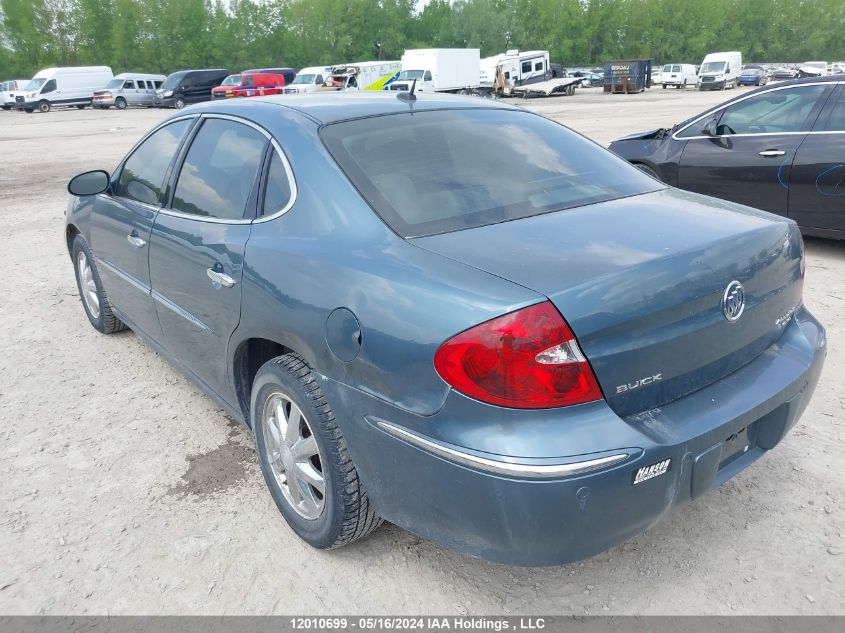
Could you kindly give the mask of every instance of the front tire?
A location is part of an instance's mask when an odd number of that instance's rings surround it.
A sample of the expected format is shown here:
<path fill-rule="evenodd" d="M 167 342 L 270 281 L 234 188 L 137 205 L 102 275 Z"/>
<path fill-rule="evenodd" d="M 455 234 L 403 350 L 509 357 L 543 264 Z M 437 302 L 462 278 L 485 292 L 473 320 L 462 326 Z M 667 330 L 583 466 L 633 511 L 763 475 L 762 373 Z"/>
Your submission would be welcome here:
<path fill-rule="evenodd" d="M 92 326 L 103 334 L 110 334 L 127 329 L 126 325 L 113 314 L 99 275 L 93 255 L 86 241 L 81 235 L 77 235 L 73 241 L 72 250 L 72 257 L 77 284 L 81 301 L 86 314 Z"/>
<path fill-rule="evenodd" d="M 260 465 L 265 481 L 280 512 L 293 531 L 308 544 L 319 549 L 330 549 L 343 546 L 367 535 L 379 527 L 382 521 L 374 512 L 348 451 L 346 442 L 337 425 L 332 410 L 309 367 L 297 354 L 289 353 L 270 360 L 259 369 L 252 387 L 250 415 Z"/>
<path fill-rule="evenodd" d="M 122 97 L 118 97 L 115 101 L 115 106 L 118 110 L 122 110 L 126 108 L 127 106 L 126 100 Z"/>
<path fill-rule="evenodd" d="M 186 105 L 184 100 L 182 98 L 178 98 L 174 103 L 174 107 L 179 110 L 183 109 Z"/>
<path fill-rule="evenodd" d="M 45 113 L 49 112 L 51 109 L 51 104 L 47 101 L 43 100 L 39 102 L 37 107 L 40 112 Z"/>

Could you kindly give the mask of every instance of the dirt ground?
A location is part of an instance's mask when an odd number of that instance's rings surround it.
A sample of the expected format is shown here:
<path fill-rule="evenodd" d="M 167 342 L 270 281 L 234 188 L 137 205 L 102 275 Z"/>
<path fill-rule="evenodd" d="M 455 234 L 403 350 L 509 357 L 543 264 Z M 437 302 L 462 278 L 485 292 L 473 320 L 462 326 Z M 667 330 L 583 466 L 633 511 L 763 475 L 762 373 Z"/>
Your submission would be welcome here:
<path fill-rule="evenodd" d="M 249 435 L 131 332 L 105 337 L 91 328 L 83 314 L 61 231 L 68 178 L 91 167 L 111 169 L 143 132 L 172 112 L 155 110 L 93 112 L 89 109 L 33 114 L 0 111 L 0 253 L 5 257 L 0 287 L 0 610 L 4 614 L 264 614 L 268 613 L 605 614 L 845 614 L 845 396 L 840 385 L 845 363 L 845 243 L 808 239 L 805 303 L 828 328 L 830 352 L 816 395 L 803 419 L 781 445 L 722 488 L 679 510 L 647 533 L 585 562 L 560 567 L 529 569 L 489 564 L 459 555 L 390 525 L 352 547 L 330 552 L 315 551 L 299 541 L 283 522 L 263 484 Z M 621 134 L 676 122 L 724 99 L 726 94 L 653 90 L 646 95 L 610 96 L 592 88 L 567 98 L 521 102 L 605 144 Z"/>

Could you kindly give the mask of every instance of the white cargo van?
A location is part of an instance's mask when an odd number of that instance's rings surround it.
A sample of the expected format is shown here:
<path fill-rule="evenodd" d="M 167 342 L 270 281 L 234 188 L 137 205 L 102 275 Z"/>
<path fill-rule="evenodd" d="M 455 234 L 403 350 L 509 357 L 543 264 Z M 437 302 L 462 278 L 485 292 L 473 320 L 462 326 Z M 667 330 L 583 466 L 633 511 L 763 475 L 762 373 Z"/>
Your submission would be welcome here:
<path fill-rule="evenodd" d="M 690 64 L 667 64 L 663 66 L 661 76 L 661 82 L 664 89 L 670 86 L 682 89 L 688 85 L 695 86 L 697 82 L 698 78 L 695 65 Z"/>
<path fill-rule="evenodd" d="M 15 94 L 23 90 L 30 80 L 19 79 L 17 80 L 12 80 L 0 83 L 0 106 L 5 110 L 13 109 L 15 105 Z"/>
<path fill-rule="evenodd" d="M 15 108 L 29 112 L 36 110 L 48 113 L 53 106 L 75 106 L 81 109 L 92 104 L 93 93 L 107 85 L 113 77 L 111 68 L 104 66 L 93 66 L 89 67 L 70 67 L 45 69 L 36 74 L 22 92 L 16 95 Z"/>
<path fill-rule="evenodd" d="M 385 90 L 400 91 L 409 90 L 416 79 L 415 92 L 441 92 L 467 94 L 474 92 L 479 86 L 480 72 L 480 49 L 440 48 L 438 49 L 410 49 L 405 51 L 400 62 L 401 69 L 398 78 L 385 86 Z"/>
<path fill-rule="evenodd" d="M 736 87 L 742 67 L 742 54 L 737 51 L 707 54 L 702 62 L 698 75 L 698 90 L 723 90 Z"/>
<path fill-rule="evenodd" d="M 293 81 L 283 89 L 283 94 L 294 94 L 315 92 L 319 90 L 331 76 L 331 66 L 324 66 L 322 67 L 307 67 L 299 70 Z"/>

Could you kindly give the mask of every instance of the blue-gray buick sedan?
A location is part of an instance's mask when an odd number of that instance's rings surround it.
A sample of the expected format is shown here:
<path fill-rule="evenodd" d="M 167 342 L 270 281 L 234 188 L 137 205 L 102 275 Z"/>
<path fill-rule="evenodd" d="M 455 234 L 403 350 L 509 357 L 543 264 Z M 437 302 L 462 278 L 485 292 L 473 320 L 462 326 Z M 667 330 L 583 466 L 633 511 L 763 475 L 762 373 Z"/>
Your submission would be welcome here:
<path fill-rule="evenodd" d="M 674 507 L 720 485 L 778 444 L 804 411 L 818 381 L 826 349 L 825 331 L 803 305 L 804 256 L 801 235 L 792 220 L 666 186 L 565 127 L 518 108 L 476 98 L 362 94 L 269 97 L 207 104 L 180 111 L 143 137 L 112 174 L 90 171 L 72 179 L 65 231 L 84 309 L 93 327 L 106 334 L 129 327 L 254 432 L 257 454 L 270 492 L 291 529 L 318 549 L 341 546 L 372 532 L 383 519 L 462 552 L 497 561 L 530 565 L 563 563 L 596 554 L 650 527 Z"/>

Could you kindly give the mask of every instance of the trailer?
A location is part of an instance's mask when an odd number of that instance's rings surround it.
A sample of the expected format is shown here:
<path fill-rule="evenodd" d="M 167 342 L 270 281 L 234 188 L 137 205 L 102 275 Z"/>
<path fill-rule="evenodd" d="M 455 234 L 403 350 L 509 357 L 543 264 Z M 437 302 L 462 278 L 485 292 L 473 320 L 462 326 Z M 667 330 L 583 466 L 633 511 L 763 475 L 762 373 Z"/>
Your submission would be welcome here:
<path fill-rule="evenodd" d="M 580 85 L 582 77 L 565 77 L 519 86 L 515 86 L 511 88 L 511 93 L 515 95 L 520 95 L 524 98 L 541 97 L 546 97 L 555 95 L 562 96 L 573 96 L 576 86 Z"/>
<path fill-rule="evenodd" d="M 408 91 L 416 80 L 415 92 L 435 92 L 469 94 L 474 93 L 480 85 L 480 49 L 453 49 L 441 48 L 439 49 L 410 49 L 405 51 L 401 59 L 401 70 L 397 79 L 384 88 L 388 90 L 399 91 Z"/>
<path fill-rule="evenodd" d="M 485 58 L 480 60 L 480 86 L 479 93 L 501 96 L 510 95 L 514 87 L 543 82 L 552 78 L 552 70 L 548 51 L 521 51 L 513 49 L 501 54 Z"/>

